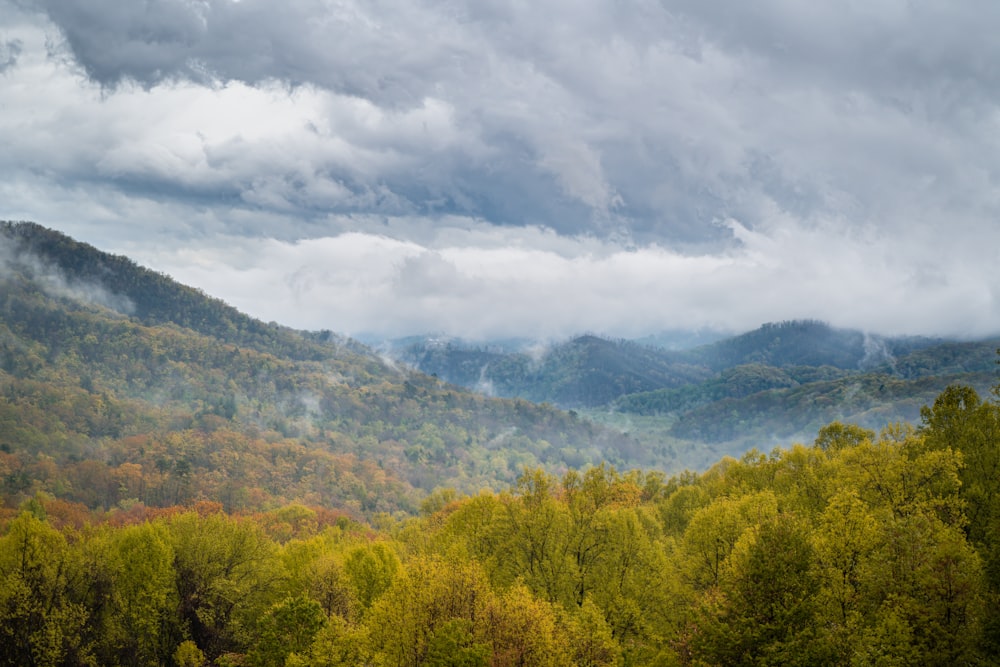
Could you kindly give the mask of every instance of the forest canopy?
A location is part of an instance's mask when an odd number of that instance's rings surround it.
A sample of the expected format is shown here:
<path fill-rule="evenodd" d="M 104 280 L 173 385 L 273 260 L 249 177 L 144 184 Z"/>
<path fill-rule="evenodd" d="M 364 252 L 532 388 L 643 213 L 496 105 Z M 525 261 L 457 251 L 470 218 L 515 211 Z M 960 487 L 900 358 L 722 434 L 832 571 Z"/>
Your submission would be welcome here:
<path fill-rule="evenodd" d="M 0 537 L 0 664 L 203 665 L 423 665 L 980 664 L 998 659 L 998 485 L 1000 406 L 966 387 L 951 387 L 924 411 L 921 426 L 897 425 L 877 434 L 847 423 L 824 426 L 813 444 L 719 460 L 709 471 L 668 477 L 654 472 L 619 472 L 606 464 L 557 476 L 527 468 L 510 491 L 465 495 L 442 489 L 424 499 L 422 515 L 399 521 L 384 515 L 369 524 L 296 503 L 260 513 L 230 514 L 214 503 L 137 513 L 98 514 L 42 495 L 27 502 Z"/>

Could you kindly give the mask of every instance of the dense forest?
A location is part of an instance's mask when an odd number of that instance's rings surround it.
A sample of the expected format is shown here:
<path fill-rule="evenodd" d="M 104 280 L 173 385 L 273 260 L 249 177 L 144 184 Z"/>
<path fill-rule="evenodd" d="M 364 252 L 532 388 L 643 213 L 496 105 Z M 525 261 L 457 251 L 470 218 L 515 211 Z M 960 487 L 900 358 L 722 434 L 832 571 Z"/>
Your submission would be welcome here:
<path fill-rule="evenodd" d="M 926 409 L 919 429 L 900 424 L 879 434 L 836 422 L 822 429 L 814 444 L 724 459 L 703 474 L 620 473 L 606 465 L 554 476 L 526 469 L 512 490 L 463 496 L 442 489 L 423 500 L 421 516 L 399 521 L 384 516 L 366 525 L 334 512 L 292 504 L 261 513 L 227 514 L 217 502 L 142 512 L 90 513 L 82 506 L 41 496 L 27 501 L 0 538 L 0 663 L 10 665 L 710 665 L 942 665 L 995 663 L 1000 656 L 1000 566 L 996 525 L 1000 514 L 1000 407 L 967 388 L 954 387 Z"/>
<path fill-rule="evenodd" d="M 765 407 L 808 429 L 826 414 L 819 396 L 866 406 L 864 394 L 934 392 L 911 425 L 897 422 L 878 431 L 830 419 L 805 443 L 717 458 L 701 472 L 667 472 L 675 452 L 598 426 L 577 414 L 512 398 L 490 398 L 384 361 L 361 345 L 328 332 L 306 333 L 255 321 L 200 292 L 36 225 L 5 223 L 0 232 L 0 665 L 332 666 L 725 665 L 946 665 L 1000 663 L 1000 407 L 995 371 L 988 401 L 969 383 L 941 386 L 946 369 L 983 376 L 983 345 L 912 343 L 879 377 L 812 361 L 794 334 L 822 325 L 765 327 L 768 355 L 755 343 L 721 342 L 739 364 L 695 371 L 697 382 L 632 395 L 634 415 L 656 414 L 658 400 L 683 401 L 702 421 L 675 420 L 678 428 L 746 429 Z M 644 347 L 593 340 L 567 358 L 608 369 L 622 349 L 652 360 Z M 651 362 L 628 365 L 633 373 L 667 374 Z M 787 364 L 780 363 L 775 337 L 791 342 Z M 710 411 L 727 404 L 727 420 Z"/>

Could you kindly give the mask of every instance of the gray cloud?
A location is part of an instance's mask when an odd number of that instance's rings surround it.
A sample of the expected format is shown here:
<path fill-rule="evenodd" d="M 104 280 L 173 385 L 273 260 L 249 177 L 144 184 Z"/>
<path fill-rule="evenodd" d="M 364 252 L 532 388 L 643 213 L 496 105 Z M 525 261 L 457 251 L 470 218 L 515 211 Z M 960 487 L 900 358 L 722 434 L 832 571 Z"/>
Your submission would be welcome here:
<path fill-rule="evenodd" d="M 238 83 L 277 95 L 323 98 L 293 135 L 274 137 L 271 153 L 242 136 L 218 145 L 204 140 L 201 170 L 180 159 L 176 167 L 211 193 L 238 196 L 244 205 L 298 213 L 372 211 L 394 214 L 461 213 L 503 224 L 541 224 L 568 233 L 624 234 L 645 241 L 668 237 L 680 243 L 722 238 L 714 221 L 733 216 L 756 228 L 774 207 L 808 218 L 846 212 L 852 222 L 907 225 L 913 211 L 938 214 L 970 176 L 998 169 L 989 126 L 999 87 L 992 29 L 1000 15 L 989 3 L 971 3 L 957 9 L 889 2 L 857 4 L 768 2 L 736 7 L 721 2 L 591 3 L 585 8 L 554 1 L 527 5 L 469 2 L 367 3 L 302 0 L 278 4 L 264 0 L 151 0 L 141 3 L 41 1 L 41 5 L 64 35 L 70 51 L 92 79 L 107 87 L 139 82 L 148 89 L 185 79 L 228 92 Z M 123 181 L 193 187 L 147 152 L 119 147 L 100 164 Z"/>
<path fill-rule="evenodd" d="M 0 75 L 9 68 L 16 65 L 23 46 L 20 40 L 14 39 L 4 42 L 0 42 Z"/>
<path fill-rule="evenodd" d="M 651 314 L 656 303 L 669 304 L 671 317 L 688 325 L 754 326 L 764 320 L 806 316 L 944 331 L 992 321 L 997 295 L 983 287 L 998 261 L 994 230 L 1000 211 L 999 78 L 1000 8 L 984 0 L 955 5 L 874 0 L 863 3 L 692 0 L 507 3 L 490 1 L 158 0 L 124 3 L 101 0 L 0 0 L 0 107 L 0 214 L 61 226 L 91 242 L 164 262 L 212 293 L 241 295 L 223 257 L 212 255 L 219 268 L 191 269 L 191 251 L 152 252 L 145 244 L 174 248 L 249 237 L 294 263 L 273 311 L 260 310 L 274 320 L 293 294 L 338 293 L 368 319 L 351 318 L 350 329 L 467 326 L 462 314 L 475 313 L 481 332 L 581 328 L 630 332 L 661 325 Z M 369 264 L 344 261 L 365 279 L 326 269 L 305 247 L 363 250 Z M 498 262 L 509 274 L 467 264 L 468 257 Z M 539 274 L 516 252 L 536 250 Z M 755 298 L 730 299 L 735 288 L 754 290 Z M 655 279 L 616 267 L 633 262 Z M 395 262 L 382 273 L 381 251 Z M 900 313 L 919 301 L 924 313 Z"/>

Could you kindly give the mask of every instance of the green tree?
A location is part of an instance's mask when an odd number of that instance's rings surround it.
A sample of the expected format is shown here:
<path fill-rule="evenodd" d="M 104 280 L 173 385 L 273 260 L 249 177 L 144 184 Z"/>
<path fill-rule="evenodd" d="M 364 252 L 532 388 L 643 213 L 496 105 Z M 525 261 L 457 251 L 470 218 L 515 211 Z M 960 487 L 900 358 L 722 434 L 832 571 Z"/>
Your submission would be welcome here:
<path fill-rule="evenodd" d="M 249 645 L 256 627 L 256 620 L 266 613 L 280 589 L 282 573 L 276 545 L 267 539 L 253 523 L 216 514 L 201 516 L 192 512 L 176 516 L 167 524 L 175 556 L 175 583 L 179 596 L 179 612 L 193 639 L 211 662 L 226 652 L 244 652 Z"/>
<path fill-rule="evenodd" d="M 444 622 L 432 632 L 428 640 L 428 649 L 424 664 L 430 667 L 485 667 L 489 666 L 490 649 L 486 644 L 476 641 L 472 620 L 456 618 Z"/>
<path fill-rule="evenodd" d="M 399 558 L 386 542 L 376 542 L 371 544 L 356 547 L 349 552 L 343 564 L 343 570 L 352 586 L 355 598 L 363 609 L 367 610 L 392 584 L 401 568 Z"/>
<path fill-rule="evenodd" d="M 373 663 L 375 650 L 371 643 L 367 626 L 350 624 L 339 616 L 331 616 L 325 626 L 318 631 L 309 653 L 308 664 L 312 667 L 356 667 L 360 665 L 369 665 Z"/>
<path fill-rule="evenodd" d="M 777 514 L 777 499 L 772 491 L 765 491 L 736 498 L 724 496 L 716 499 L 709 505 L 695 512 L 684 533 L 682 544 L 687 556 L 687 571 L 694 587 L 702 589 L 718 585 L 727 560 L 741 537 L 746 531 Z"/>
<path fill-rule="evenodd" d="M 960 472 L 962 497 L 967 504 L 966 511 L 968 519 L 967 529 L 970 539 L 976 544 L 991 548 L 995 540 L 997 520 L 1000 516 L 1000 416 L 1000 406 L 982 401 L 972 387 L 952 385 L 945 389 L 937 398 L 932 407 L 925 406 L 921 411 L 922 425 L 921 430 L 928 447 L 941 450 L 950 449 L 961 452 L 964 464 Z"/>
<path fill-rule="evenodd" d="M 203 653 L 192 640 L 184 640 L 178 647 L 174 654 L 174 660 L 178 667 L 202 667 L 205 663 L 205 658 Z"/>
<path fill-rule="evenodd" d="M 103 532 L 88 543 L 88 567 L 87 578 L 91 586 L 90 603 L 95 612 L 92 621 L 96 634 L 97 658 L 107 664 L 136 665 L 157 665 L 176 643 L 177 630 L 176 621 L 178 602 L 173 569 L 174 553 L 167 530 L 162 523 L 147 523 Z"/>
<path fill-rule="evenodd" d="M 702 606 L 702 624 L 695 644 L 699 655 L 709 663 L 736 665 L 811 665 L 829 662 L 825 644 L 817 640 L 814 620 L 819 582 L 813 570 L 813 551 L 806 529 L 791 515 L 776 515 L 742 536 L 730 559 L 721 582 L 721 599 L 712 591 L 707 599 L 712 603 Z"/>
<path fill-rule="evenodd" d="M 288 597 L 273 605 L 257 624 L 256 643 L 250 653 L 251 663 L 257 667 L 283 667 L 290 654 L 305 655 L 310 650 L 316 635 L 325 623 L 326 619 L 319 603 L 314 600 L 303 597 Z"/>
<path fill-rule="evenodd" d="M 471 650 L 467 657 L 474 658 L 480 641 L 465 634 L 484 614 L 483 610 L 493 596 L 481 567 L 474 564 L 449 561 L 436 557 L 417 557 L 410 560 L 388 590 L 375 601 L 366 620 L 373 644 L 386 664 L 401 667 L 416 667 L 425 663 L 432 648 L 439 652 L 450 641 Z"/>
<path fill-rule="evenodd" d="M 517 488 L 519 496 L 506 498 L 506 511 L 503 517 L 503 543 L 499 548 L 497 575 L 502 585 L 510 585 L 520 578 L 533 591 L 551 602 L 572 603 L 574 566 L 570 543 L 572 518 L 566 504 L 557 500 L 553 495 L 557 487 L 556 480 L 540 470 L 524 472 L 519 479 Z"/>
<path fill-rule="evenodd" d="M 581 667 L 611 667 L 621 664 L 621 646 L 614 636 L 612 630 L 600 608 L 588 597 L 579 608 L 563 614 L 562 624 L 566 627 L 567 641 L 570 648 L 572 664 Z"/>
<path fill-rule="evenodd" d="M 86 664 L 91 660 L 90 649 L 81 642 L 88 617 L 85 607 L 72 599 L 70 576 L 74 566 L 71 552 L 63 536 L 44 522 L 29 514 L 23 513 L 11 522 L 6 533 L 0 540 L 0 658 L 0 664 L 18 667 L 26 665 L 44 666 L 79 663 Z"/>

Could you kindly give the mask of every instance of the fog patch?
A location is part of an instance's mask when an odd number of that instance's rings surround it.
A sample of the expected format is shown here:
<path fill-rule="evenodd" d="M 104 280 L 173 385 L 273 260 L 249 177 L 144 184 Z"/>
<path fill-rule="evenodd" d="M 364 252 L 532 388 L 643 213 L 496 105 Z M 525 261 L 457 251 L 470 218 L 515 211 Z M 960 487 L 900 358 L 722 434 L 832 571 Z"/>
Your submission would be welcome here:
<path fill-rule="evenodd" d="M 859 363 L 859 367 L 864 370 L 871 369 L 883 365 L 888 365 L 894 374 L 896 370 L 896 360 L 885 340 L 879 336 L 872 335 L 866 332 L 863 339 L 863 347 L 864 355 Z"/>
<path fill-rule="evenodd" d="M 535 367 L 539 367 L 550 351 L 552 346 L 550 342 L 546 341 L 538 341 L 524 348 L 523 353 L 528 356 Z"/>
<path fill-rule="evenodd" d="M 478 379 L 474 387 L 474 390 L 484 395 L 492 397 L 496 396 L 494 384 L 487 374 L 488 368 L 488 364 L 484 364 L 480 370 Z"/>
<path fill-rule="evenodd" d="M 469 340 L 487 341 L 513 337 L 542 341 L 523 350 L 536 364 L 543 361 L 549 343 L 589 331 L 606 337 L 631 338 L 666 330 L 749 331 L 770 320 L 817 319 L 836 327 L 870 332 L 865 364 L 891 360 L 877 336 L 916 335 L 949 336 L 959 330 L 969 336 L 985 336 L 1000 330 L 1000 308 L 989 297 L 1000 271 L 994 257 L 983 251 L 985 241 L 962 238 L 925 245 L 903 236 L 888 245 L 878 232 L 846 234 L 836 221 L 804 227 L 777 214 L 769 228 L 753 228 L 731 221 L 735 246 L 721 251 L 689 254 L 658 244 L 629 248 L 587 237 L 563 238 L 556 249 L 526 247 L 539 233 L 529 230 L 521 244 L 509 229 L 498 232 L 504 243 L 491 243 L 478 228 L 467 234 L 454 227 L 449 234 L 419 242 L 360 232 L 290 242 L 222 236 L 138 259 L 186 284 L 198 287 L 256 317 L 304 329 L 334 329 L 350 335 L 361 330 L 388 340 L 431 330 Z M 923 263 L 948 269 L 948 280 L 932 287 L 910 279 L 907 269 Z M 935 248 L 951 242 L 948 254 L 934 258 Z M 947 257 L 964 256 L 970 261 L 952 265 Z M 990 240 L 1000 239 L 994 231 L 984 235 Z"/>
<path fill-rule="evenodd" d="M 126 295 L 116 294 L 97 282 L 69 279 L 59 267 L 39 257 L 33 253 L 13 248 L 10 243 L 0 241 L 0 279 L 9 279 L 22 276 L 31 280 L 47 295 L 56 298 L 64 298 L 86 305 L 99 307 L 125 315 L 132 315 L 135 310 L 135 303 Z"/>

